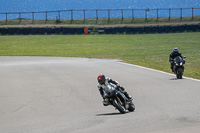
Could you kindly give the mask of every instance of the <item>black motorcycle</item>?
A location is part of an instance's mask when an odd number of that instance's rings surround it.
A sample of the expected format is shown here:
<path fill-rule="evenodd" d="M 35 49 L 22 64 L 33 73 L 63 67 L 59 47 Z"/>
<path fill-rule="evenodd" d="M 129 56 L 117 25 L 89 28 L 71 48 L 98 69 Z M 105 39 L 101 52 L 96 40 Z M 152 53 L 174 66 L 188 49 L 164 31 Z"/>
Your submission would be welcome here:
<path fill-rule="evenodd" d="M 180 58 L 182 57 L 177 56 L 179 57 L 174 58 L 173 61 L 173 70 L 174 74 L 176 74 L 177 79 L 182 79 L 182 77 L 184 70 L 185 58 L 187 57 Z"/>
<path fill-rule="evenodd" d="M 108 85 L 108 91 L 110 91 L 106 94 L 108 94 L 107 97 L 109 101 L 109 103 L 115 107 L 117 109 L 123 114 L 129 111 L 132 112 L 135 110 L 135 106 L 132 100 L 130 100 L 122 93 L 116 89 L 117 88 L 111 85 Z"/>

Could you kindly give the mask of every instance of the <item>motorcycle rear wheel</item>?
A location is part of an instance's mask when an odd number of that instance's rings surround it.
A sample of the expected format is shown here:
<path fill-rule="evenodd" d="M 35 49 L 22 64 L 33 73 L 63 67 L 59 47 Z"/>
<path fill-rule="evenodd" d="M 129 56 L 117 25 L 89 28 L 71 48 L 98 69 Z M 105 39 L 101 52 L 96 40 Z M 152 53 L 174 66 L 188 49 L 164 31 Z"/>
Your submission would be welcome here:
<path fill-rule="evenodd" d="M 131 112 L 133 112 L 135 110 L 135 106 L 132 101 L 129 105 L 129 106 L 128 110 Z"/>

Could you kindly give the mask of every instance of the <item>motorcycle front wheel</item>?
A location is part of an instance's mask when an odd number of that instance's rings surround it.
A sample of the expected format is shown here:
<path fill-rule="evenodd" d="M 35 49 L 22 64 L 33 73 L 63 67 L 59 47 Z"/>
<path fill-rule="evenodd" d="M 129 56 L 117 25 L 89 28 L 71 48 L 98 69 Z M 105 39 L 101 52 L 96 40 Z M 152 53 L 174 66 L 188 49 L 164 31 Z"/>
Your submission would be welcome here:
<path fill-rule="evenodd" d="M 180 68 L 179 67 L 177 77 L 178 79 L 182 79 L 183 70 L 184 69 Z"/>
<path fill-rule="evenodd" d="M 117 100 L 118 99 L 114 99 L 113 104 L 120 112 L 121 113 L 123 114 L 126 113 L 126 109 L 125 108 L 122 104 L 122 102 Z"/>

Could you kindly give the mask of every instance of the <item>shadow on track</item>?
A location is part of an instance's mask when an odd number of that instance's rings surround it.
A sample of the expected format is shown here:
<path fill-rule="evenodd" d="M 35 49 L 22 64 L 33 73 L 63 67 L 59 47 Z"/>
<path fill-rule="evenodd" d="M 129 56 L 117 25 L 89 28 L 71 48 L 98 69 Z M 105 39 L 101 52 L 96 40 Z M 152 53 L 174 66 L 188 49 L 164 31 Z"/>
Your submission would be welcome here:
<path fill-rule="evenodd" d="M 95 115 L 98 116 L 105 116 L 118 115 L 125 115 L 119 112 L 116 113 L 111 113 L 99 114 Z M 127 111 L 127 113 L 128 113 L 128 112 Z"/>
<path fill-rule="evenodd" d="M 185 78 L 179 79 L 175 78 L 172 78 L 168 80 L 183 80 Z"/>
<path fill-rule="evenodd" d="M 176 78 L 170 78 L 172 79 L 168 79 L 171 80 L 179 80 Z"/>

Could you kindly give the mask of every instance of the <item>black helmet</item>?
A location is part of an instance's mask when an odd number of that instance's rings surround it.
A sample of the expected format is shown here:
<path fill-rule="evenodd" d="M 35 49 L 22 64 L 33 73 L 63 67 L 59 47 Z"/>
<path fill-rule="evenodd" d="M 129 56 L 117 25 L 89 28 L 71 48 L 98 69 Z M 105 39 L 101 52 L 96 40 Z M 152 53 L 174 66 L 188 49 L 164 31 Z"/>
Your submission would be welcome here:
<path fill-rule="evenodd" d="M 178 52 L 178 48 L 177 47 L 173 49 L 173 52 L 177 53 Z"/>
<path fill-rule="evenodd" d="M 97 78 L 99 84 L 102 84 L 100 85 L 104 84 L 106 79 L 104 75 L 102 74 L 100 74 Z"/>

